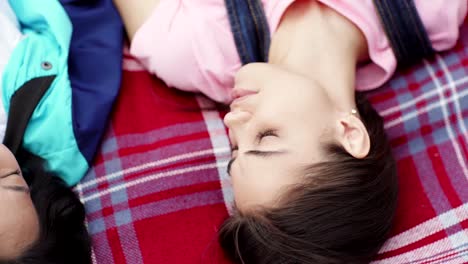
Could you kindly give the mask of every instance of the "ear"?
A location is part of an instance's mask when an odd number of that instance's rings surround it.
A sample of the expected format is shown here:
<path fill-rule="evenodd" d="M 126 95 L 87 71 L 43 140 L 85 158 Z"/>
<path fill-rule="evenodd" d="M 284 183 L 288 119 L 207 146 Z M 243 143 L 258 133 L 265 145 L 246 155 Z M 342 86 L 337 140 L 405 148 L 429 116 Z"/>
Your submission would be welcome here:
<path fill-rule="evenodd" d="M 358 159 L 362 159 L 366 157 L 370 150 L 370 140 L 368 132 L 365 126 L 361 120 L 357 116 L 353 115 L 349 115 L 338 120 L 338 140 L 347 152 L 354 157 Z"/>

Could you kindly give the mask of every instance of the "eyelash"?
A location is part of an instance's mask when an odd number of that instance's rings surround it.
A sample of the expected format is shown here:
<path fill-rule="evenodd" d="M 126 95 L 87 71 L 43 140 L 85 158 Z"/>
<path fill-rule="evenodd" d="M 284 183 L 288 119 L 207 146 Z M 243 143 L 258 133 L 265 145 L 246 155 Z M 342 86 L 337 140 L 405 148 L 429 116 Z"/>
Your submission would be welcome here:
<path fill-rule="evenodd" d="M 269 136 L 277 137 L 277 131 L 272 129 L 268 129 L 268 130 L 263 131 L 259 133 L 258 132 L 257 138 L 257 142 L 260 143 L 263 138 Z"/>

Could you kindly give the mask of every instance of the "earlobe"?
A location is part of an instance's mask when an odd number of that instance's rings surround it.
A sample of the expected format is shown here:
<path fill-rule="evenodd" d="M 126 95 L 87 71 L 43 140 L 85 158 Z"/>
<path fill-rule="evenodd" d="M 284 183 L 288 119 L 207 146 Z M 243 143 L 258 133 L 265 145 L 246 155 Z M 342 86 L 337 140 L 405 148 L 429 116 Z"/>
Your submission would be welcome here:
<path fill-rule="evenodd" d="M 362 159 L 366 157 L 369 153 L 370 149 L 370 138 L 367 130 L 365 126 L 361 120 L 357 116 L 353 115 L 350 115 L 339 120 L 338 139 L 341 144 L 348 153 L 354 157 L 358 159 Z"/>

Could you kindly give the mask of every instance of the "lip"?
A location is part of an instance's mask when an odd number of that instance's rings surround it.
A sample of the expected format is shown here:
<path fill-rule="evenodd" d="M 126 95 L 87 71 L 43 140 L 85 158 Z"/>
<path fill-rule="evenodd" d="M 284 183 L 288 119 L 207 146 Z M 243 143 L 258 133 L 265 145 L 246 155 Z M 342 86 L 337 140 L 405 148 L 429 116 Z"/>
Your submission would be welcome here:
<path fill-rule="evenodd" d="M 257 93 L 256 91 L 247 90 L 245 89 L 235 88 L 234 90 L 233 88 L 231 95 L 234 100 L 233 100 L 231 104 L 235 104 L 238 103 L 243 100 L 247 97 L 253 95 Z"/>

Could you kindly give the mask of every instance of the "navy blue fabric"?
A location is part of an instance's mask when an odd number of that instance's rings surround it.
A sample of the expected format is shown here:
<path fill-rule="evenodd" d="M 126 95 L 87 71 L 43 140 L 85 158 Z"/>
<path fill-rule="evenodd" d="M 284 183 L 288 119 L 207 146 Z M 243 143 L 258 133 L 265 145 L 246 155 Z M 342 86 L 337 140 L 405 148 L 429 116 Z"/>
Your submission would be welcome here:
<path fill-rule="evenodd" d="M 386 33 L 398 62 L 398 65 L 402 67 L 408 67 L 424 58 L 431 56 L 435 53 L 423 24 L 420 18 L 417 10 L 412 0 L 374 0 L 374 3 L 379 14 Z"/>
<path fill-rule="evenodd" d="M 263 4 L 258 0 L 225 0 L 225 6 L 226 6 L 232 32 L 240 59 L 243 65 L 254 62 L 267 62 L 270 43 L 270 31 L 263 8 Z"/>
<path fill-rule="evenodd" d="M 111 0 L 59 0 L 68 14 L 73 25 L 73 30 L 69 58 L 69 73 L 72 89 L 72 111 L 74 132 L 81 152 L 89 163 L 91 163 L 107 125 L 112 107 L 116 99 L 121 84 L 124 28 L 120 17 Z"/>

